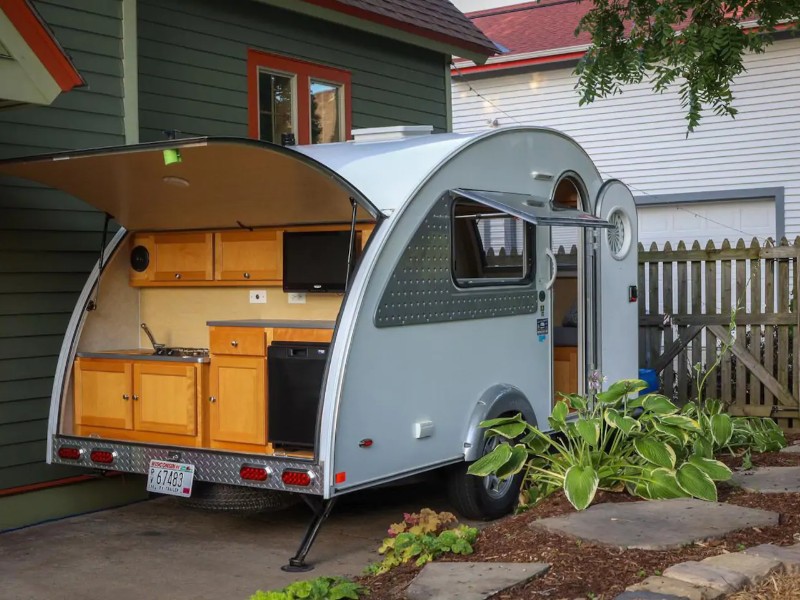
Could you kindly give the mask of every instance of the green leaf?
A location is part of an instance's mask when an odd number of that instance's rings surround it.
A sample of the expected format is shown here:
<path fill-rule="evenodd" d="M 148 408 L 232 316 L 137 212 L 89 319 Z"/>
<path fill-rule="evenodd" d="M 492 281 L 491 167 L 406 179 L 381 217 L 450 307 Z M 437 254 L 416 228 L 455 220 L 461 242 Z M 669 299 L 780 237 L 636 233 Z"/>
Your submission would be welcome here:
<path fill-rule="evenodd" d="M 704 436 L 700 435 L 695 438 L 693 446 L 693 454 L 697 456 L 709 459 L 713 458 L 713 444 L 711 440 Z"/>
<path fill-rule="evenodd" d="M 566 401 L 571 408 L 576 410 L 581 411 L 586 409 L 587 403 L 586 398 L 578 394 L 567 394 L 558 392 L 559 397 Z"/>
<path fill-rule="evenodd" d="M 653 426 L 656 430 L 675 441 L 682 446 L 689 442 L 689 433 L 679 428 L 664 424 L 658 421 L 654 421 Z"/>
<path fill-rule="evenodd" d="M 661 422 L 667 425 L 671 425 L 683 429 L 700 433 L 701 429 L 697 421 L 689 417 L 682 415 L 665 415 L 660 418 Z"/>
<path fill-rule="evenodd" d="M 506 443 L 502 443 L 489 453 L 483 456 L 469 466 L 467 472 L 472 475 L 481 476 L 485 476 L 494 473 L 510 460 L 512 452 L 510 445 Z"/>
<path fill-rule="evenodd" d="M 615 428 L 619 428 L 619 424 L 621 419 L 621 415 L 617 409 L 609 408 L 604 411 L 603 416 L 605 421 L 610 427 Z"/>
<path fill-rule="evenodd" d="M 601 429 L 601 424 L 599 418 L 593 418 L 591 419 L 580 419 L 575 422 L 576 429 L 581 438 L 592 448 L 596 447 L 598 443 Z"/>
<path fill-rule="evenodd" d="M 527 424 L 523 421 L 519 421 L 517 422 L 505 423 L 494 426 L 486 430 L 485 437 L 489 437 L 495 434 L 507 439 L 513 439 L 521 435 L 527 429 Z"/>
<path fill-rule="evenodd" d="M 678 484 L 675 471 L 663 468 L 656 468 L 649 475 L 649 480 L 647 486 L 651 499 L 667 499 L 688 497 L 688 495 Z"/>
<path fill-rule="evenodd" d="M 635 429 L 641 429 L 641 424 L 635 419 L 629 416 L 625 415 L 620 418 L 618 422 L 619 427 L 627 436 Z"/>
<path fill-rule="evenodd" d="M 644 381 L 635 379 L 631 380 L 620 380 L 611 385 L 607 390 L 596 395 L 596 399 L 602 403 L 612 403 L 631 394 L 645 389 L 647 385 Z"/>
<path fill-rule="evenodd" d="M 564 482 L 564 491 L 569 502 L 578 510 L 583 510 L 590 505 L 596 493 L 599 482 L 599 478 L 597 473 L 593 467 L 576 465 L 569 468 L 566 472 Z"/>
<path fill-rule="evenodd" d="M 672 469 L 675 467 L 676 461 L 675 451 L 666 443 L 650 437 L 635 438 L 633 443 L 637 454 L 649 462 L 661 467 Z"/>
<path fill-rule="evenodd" d="M 689 463 L 685 463 L 678 469 L 676 477 L 679 486 L 688 494 L 693 497 L 708 501 L 717 501 L 717 491 L 716 486 L 710 477 L 703 471 L 693 464 Z"/>
<path fill-rule="evenodd" d="M 559 400 L 554 406 L 551 414 L 551 418 L 559 423 L 559 424 L 563 424 L 569 412 L 569 408 L 564 400 Z"/>
<path fill-rule="evenodd" d="M 677 413 L 680 410 L 666 397 L 659 394 L 647 394 L 643 400 L 642 405 L 645 410 L 661 415 L 669 415 Z"/>
<path fill-rule="evenodd" d="M 500 479 L 506 479 L 521 471 L 527 461 L 528 455 L 526 447 L 521 444 L 516 444 L 511 450 L 511 455 L 508 461 L 503 465 L 497 469 L 496 474 Z"/>
<path fill-rule="evenodd" d="M 710 419 L 710 428 L 712 437 L 715 443 L 719 447 L 725 447 L 728 443 L 733 432 L 733 427 L 731 417 L 727 414 L 713 414 Z"/>
<path fill-rule="evenodd" d="M 489 428 L 510 423 L 521 422 L 525 422 L 522 418 L 521 413 L 517 413 L 515 416 L 509 417 L 502 417 L 483 421 L 478 425 L 482 428 Z"/>
<path fill-rule="evenodd" d="M 726 481 L 730 479 L 732 475 L 731 470 L 723 463 L 719 461 L 698 456 L 691 456 L 688 460 L 688 462 L 697 467 L 706 474 L 714 481 Z"/>

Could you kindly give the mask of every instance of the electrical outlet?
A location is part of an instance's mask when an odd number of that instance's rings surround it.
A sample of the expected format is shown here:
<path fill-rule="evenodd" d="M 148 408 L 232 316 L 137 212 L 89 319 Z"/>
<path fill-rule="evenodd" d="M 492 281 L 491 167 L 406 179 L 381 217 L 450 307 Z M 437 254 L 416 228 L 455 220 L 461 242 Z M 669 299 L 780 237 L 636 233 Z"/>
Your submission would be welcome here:
<path fill-rule="evenodd" d="M 266 290 L 249 290 L 249 302 L 252 304 L 267 304 L 267 295 Z"/>
<path fill-rule="evenodd" d="M 306 304 L 306 293 L 288 293 L 288 304 Z"/>

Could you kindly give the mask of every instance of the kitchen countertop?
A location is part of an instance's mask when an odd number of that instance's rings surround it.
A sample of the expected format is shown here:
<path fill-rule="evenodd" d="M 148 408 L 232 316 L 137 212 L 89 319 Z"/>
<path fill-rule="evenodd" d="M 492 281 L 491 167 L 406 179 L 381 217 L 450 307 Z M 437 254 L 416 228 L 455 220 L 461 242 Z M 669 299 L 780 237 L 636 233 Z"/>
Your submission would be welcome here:
<path fill-rule="evenodd" d="M 210 363 L 210 356 L 178 356 L 158 355 L 154 354 L 153 350 L 143 349 L 133 349 L 131 350 L 118 350 L 91 352 L 77 352 L 76 356 L 82 358 L 121 359 L 169 362 L 198 363 Z"/>
<path fill-rule="evenodd" d="M 254 319 L 252 320 L 230 320 L 208 321 L 207 326 L 236 327 L 267 328 L 287 328 L 310 329 L 334 329 L 335 325 L 335 321 L 321 320 L 280 320 Z"/>

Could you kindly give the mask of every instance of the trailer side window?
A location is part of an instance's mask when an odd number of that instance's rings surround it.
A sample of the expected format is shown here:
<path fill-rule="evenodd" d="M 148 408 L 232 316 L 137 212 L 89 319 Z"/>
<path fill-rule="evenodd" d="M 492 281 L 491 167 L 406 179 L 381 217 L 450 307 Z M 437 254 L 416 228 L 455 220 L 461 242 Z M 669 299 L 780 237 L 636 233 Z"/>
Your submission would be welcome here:
<path fill-rule="evenodd" d="M 453 206 L 452 267 L 454 281 L 460 287 L 503 285 L 527 285 L 532 279 L 532 227 L 518 218 L 474 202 L 456 199 Z"/>

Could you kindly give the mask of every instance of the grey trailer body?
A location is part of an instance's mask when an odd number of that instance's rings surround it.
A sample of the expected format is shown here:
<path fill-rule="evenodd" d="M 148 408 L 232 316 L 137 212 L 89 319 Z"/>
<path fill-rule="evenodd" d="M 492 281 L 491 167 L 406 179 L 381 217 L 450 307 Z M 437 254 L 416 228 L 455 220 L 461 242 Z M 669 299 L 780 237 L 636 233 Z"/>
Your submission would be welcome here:
<path fill-rule="evenodd" d="M 78 303 L 62 348 L 52 399 L 48 461 L 144 473 L 150 460 L 179 460 L 196 465 L 196 479 L 316 495 L 324 499 L 454 463 L 475 460 L 484 450 L 480 420 L 519 411 L 531 422 L 545 429 L 553 400 L 554 325 L 550 293 L 557 276 L 550 235 L 555 227 L 578 227 L 578 318 L 575 337 L 580 364 L 578 388 L 582 389 L 588 372 L 598 369 L 611 379 L 637 376 L 636 215 L 631 193 L 619 182 L 603 180 L 587 154 L 573 140 L 551 129 L 519 127 L 468 135 L 453 134 L 417 135 L 401 139 L 282 148 L 253 141 L 205 138 L 63 154 L 0 162 L 0 173 L 27 178 L 62 189 L 113 215 L 124 227 L 107 247 L 102 270 L 95 268 Z M 96 289 L 113 288 L 114 261 L 124 262 L 122 241 L 133 232 L 237 228 L 237 220 L 248 226 L 347 223 L 351 214 L 377 222 L 340 305 L 322 388 L 313 458 L 291 457 L 76 436 L 64 425 L 72 411 L 71 367 L 98 314 L 85 311 Z M 476 221 L 512 216 L 504 222 L 522 232 L 522 276 L 478 281 L 455 273 L 453 227 L 458 219 Z M 182 151 L 184 174 L 191 187 L 162 189 L 171 175 L 161 156 L 168 147 Z M 121 336 L 138 334 L 138 317 L 128 315 L 109 330 L 109 347 Z M 571 208 L 553 202 L 559 184 L 566 179 L 578 192 L 579 204 Z M 284 469 L 307 470 L 312 485 L 299 489 L 280 480 Z M 241 480 L 238 472 L 243 464 L 265 466 L 272 475 L 264 481 Z M 90 450 L 101 447 L 114 452 L 114 464 L 91 464 Z M 81 460 L 63 460 L 57 450 L 66 443 L 81 450 Z M 115 323 L 115 303 L 100 304 L 104 323 Z"/>

